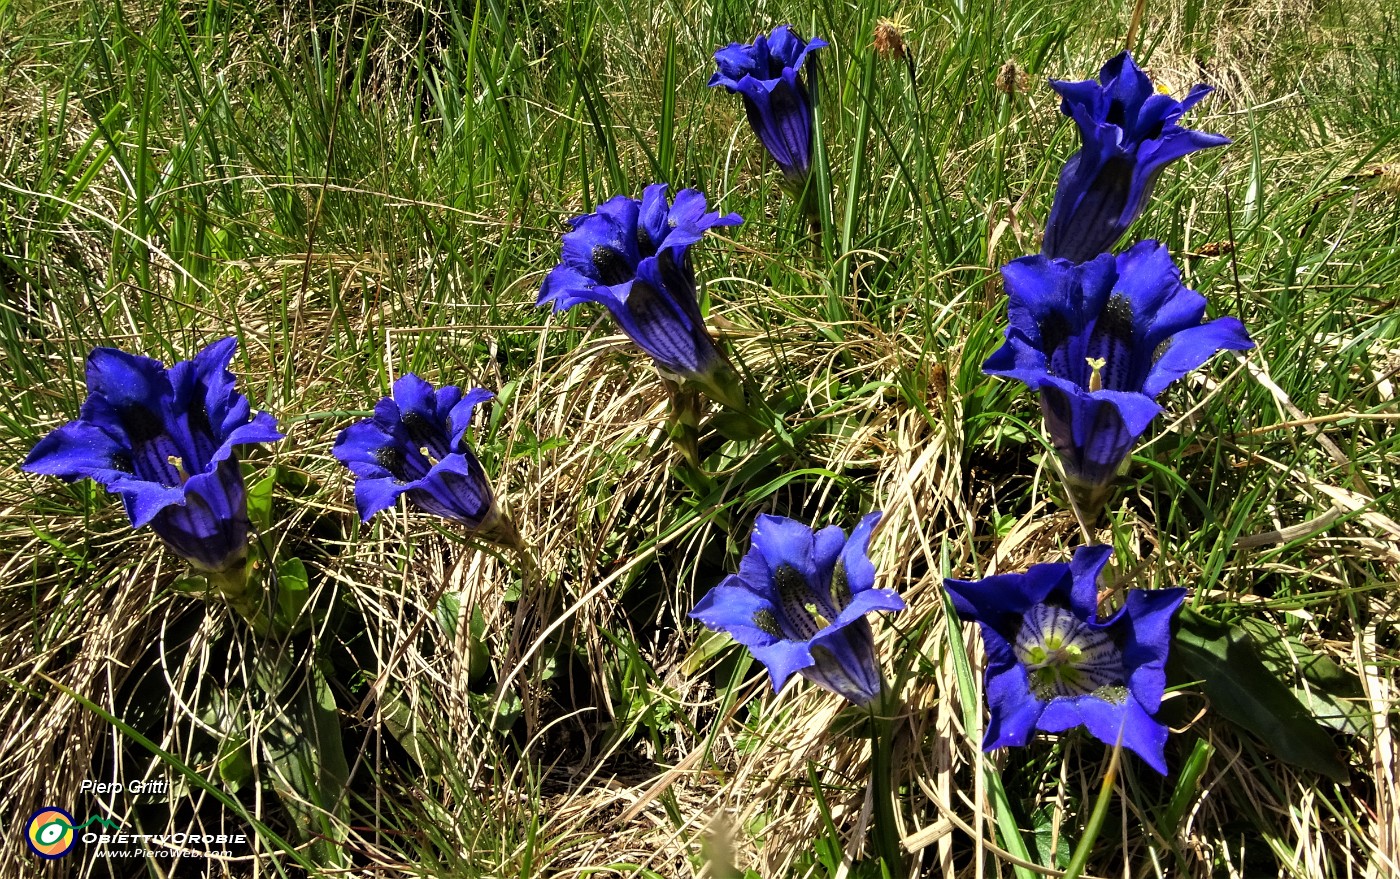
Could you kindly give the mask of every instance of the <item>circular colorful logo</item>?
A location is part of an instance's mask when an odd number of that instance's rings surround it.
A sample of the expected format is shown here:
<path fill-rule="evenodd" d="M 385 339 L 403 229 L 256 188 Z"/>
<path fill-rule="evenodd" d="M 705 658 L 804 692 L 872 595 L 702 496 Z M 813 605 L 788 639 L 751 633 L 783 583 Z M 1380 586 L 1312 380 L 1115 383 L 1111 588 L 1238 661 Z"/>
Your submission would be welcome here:
<path fill-rule="evenodd" d="M 40 857 L 48 859 L 56 859 L 68 854 L 75 844 L 76 836 L 73 816 L 61 808 L 53 807 L 45 807 L 33 813 L 26 826 L 26 840 L 31 850 Z"/>

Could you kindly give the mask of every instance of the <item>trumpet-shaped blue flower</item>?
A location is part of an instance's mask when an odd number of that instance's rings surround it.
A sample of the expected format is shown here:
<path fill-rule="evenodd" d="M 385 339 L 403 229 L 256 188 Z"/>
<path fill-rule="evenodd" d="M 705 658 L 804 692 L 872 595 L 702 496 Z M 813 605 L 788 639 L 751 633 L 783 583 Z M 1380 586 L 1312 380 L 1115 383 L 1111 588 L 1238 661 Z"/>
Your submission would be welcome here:
<path fill-rule="evenodd" d="M 556 312 L 587 302 L 605 305 L 627 337 L 652 357 L 661 373 L 674 381 L 695 381 L 720 401 L 740 409 L 743 401 L 732 369 L 707 332 L 698 304 L 695 275 L 688 251 L 712 227 L 742 224 L 739 215 L 707 212 L 704 194 L 691 188 L 678 191 L 673 204 L 667 202 L 667 184 L 648 185 L 641 200 L 619 195 L 601 204 L 595 213 L 572 219 L 572 230 L 564 235 L 561 263 L 546 276 L 537 304 L 553 303 Z"/>
<path fill-rule="evenodd" d="M 984 372 L 1020 380 L 1039 393 L 1047 431 L 1059 455 L 1071 490 L 1096 513 L 1120 464 L 1161 408 L 1154 400 L 1172 382 L 1200 366 L 1221 349 L 1244 350 L 1254 347 L 1241 322 L 1230 316 L 1203 323 L 1206 298 L 1184 286 L 1166 247 L 1149 239 L 1116 256 L 1107 253 L 1081 264 L 1035 256 L 1016 260 L 1001 269 L 1009 299 L 1006 343 L 984 363 Z"/>
<path fill-rule="evenodd" d="M 477 387 L 465 393 L 457 386 L 445 386 L 435 391 L 429 382 L 411 373 L 396 380 L 392 396 L 384 397 L 376 404 L 373 417 L 346 427 L 338 436 L 331 453 L 355 474 L 355 503 L 364 522 L 382 510 L 394 506 L 402 494 L 420 510 L 461 523 L 474 530 L 489 531 L 501 519 L 488 478 L 465 438 L 474 407 L 495 395 Z"/>
<path fill-rule="evenodd" d="M 810 173 L 813 147 L 813 105 L 801 72 L 810 53 L 829 44 L 818 38 L 804 42 L 788 25 L 781 25 L 768 36 L 759 35 L 752 44 L 733 43 L 715 53 L 718 70 L 710 79 L 708 86 L 721 86 L 742 96 L 749 124 L 783 173 L 785 185 L 794 192 L 802 192 Z"/>
<path fill-rule="evenodd" d="M 178 362 L 168 369 L 156 360 L 110 348 L 94 348 L 86 362 L 88 396 L 77 419 L 51 432 L 35 446 L 22 466 L 25 471 L 57 476 L 71 482 L 88 477 L 121 497 L 133 527 L 149 525 L 168 547 L 198 570 L 209 573 L 243 572 L 250 528 L 244 483 L 234 447 L 282 439 L 274 418 L 266 412 L 252 413 L 248 400 L 236 390 L 236 380 L 228 368 L 237 344 L 232 336 L 207 346 L 191 360 Z"/>
<path fill-rule="evenodd" d="M 1060 176 L 1043 243 L 1043 255 L 1082 262 L 1109 251 L 1142 212 L 1162 171 L 1171 162 L 1198 150 L 1230 143 L 1227 137 L 1183 128 L 1176 121 L 1213 90 L 1206 85 L 1196 85 L 1181 102 L 1156 91 L 1148 77 L 1125 51 L 1104 65 L 1097 81 L 1050 81 L 1062 98 L 1062 111 L 1077 123 L 1083 147 L 1067 162 Z"/>
<path fill-rule="evenodd" d="M 726 578 L 702 598 L 690 615 L 711 629 L 728 633 L 767 666 L 775 692 L 795 673 L 862 706 L 880 695 L 882 678 L 874 651 L 873 632 L 865 614 L 878 610 L 899 611 L 906 603 L 892 590 L 874 588 L 875 569 L 867 554 L 870 533 L 882 515 L 877 512 L 865 516 L 847 539 L 843 529 L 833 525 L 817 531 L 791 519 L 760 514 L 753 530 L 750 549 L 741 562 L 739 572 Z"/>
<path fill-rule="evenodd" d="M 1163 751 L 1168 730 L 1156 717 L 1164 693 L 1172 620 L 1186 594 L 1184 589 L 1130 590 L 1121 609 L 1106 621 L 1098 618 L 1098 577 L 1113 552 L 1109 545 L 1079 546 L 1069 563 L 1037 564 L 1024 573 L 997 575 L 973 582 L 945 578 L 945 586 L 962 620 L 979 622 L 987 655 L 985 686 L 990 713 L 983 749 L 1027 745 L 1035 731 L 1060 732 L 1083 725 L 1093 736 L 1111 746 L 1120 741 L 1163 775 L 1167 770 Z"/>

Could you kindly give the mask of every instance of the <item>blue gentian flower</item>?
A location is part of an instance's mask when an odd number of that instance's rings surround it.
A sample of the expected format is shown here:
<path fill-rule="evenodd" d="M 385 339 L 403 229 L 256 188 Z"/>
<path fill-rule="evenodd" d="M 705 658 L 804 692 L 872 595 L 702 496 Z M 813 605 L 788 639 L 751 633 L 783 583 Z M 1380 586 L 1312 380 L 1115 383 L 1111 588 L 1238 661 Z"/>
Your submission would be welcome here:
<path fill-rule="evenodd" d="M 1062 97 L 1062 112 L 1074 119 L 1081 133 L 1082 147 L 1067 163 L 1060 175 L 1041 250 L 1045 256 L 1082 262 L 1109 251 L 1142 213 L 1161 172 L 1171 162 L 1198 150 L 1230 143 L 1230 138 L 1180 127 L 1176 121 L 1213 90 L 1205 85 L 1196 85 L 1181 102 L 1156 91 L 1148 77 L 1125 51 L 1104 65 L 1098 79 L 1075 82 L 1051 80 L 1051 84 Z"/>
<path fill-rule="evenodd" d="M 420 510 L 460 523 L 475 531 L 490 531 L 501 518 L 487 476 L 465 438 L 475 406 L 494 397 L 493 393 L 477 387 L 465 393 L 456 385 L 437 388 L 415 374 L 405 374 L 394 383 L 393 394 L 378 401 L 372 417 L 351 425 L 339 433 L 331 454 L 355 474 L 355 503 L 362 520 L 367 522 L 378 512 L 395 505 L 402 494 Z"/>
<path fill-rule="evenodd" d="M 1105 621 L 1098 618 L 1098 577 L 1113 552 L 1109 545 L 1079 546 L 1069 563 L 1036 564 L 1024 573 L 998 575 L 975 581 L 945 579 L 945 586 L 961 619 L 979 622 L 987 655 L 985 686 L 990 713 L 983 749 L 1026 746 L 1035 731 L 1061 732 L 1081 725 L 1110 747 L 1119 741 L 1164 776 L 1167 770 L 1163 751 L 1168 727 L 1155 718 L 1164 693 L 1172 620 L 1185 595 L 1185 589 L 1129 590 L 1121 610 Z"/>
<path fill-rule="evenodd" d="M 829 44 L 818 38 L 805 42 L 787 25 L 780 25 L 767 36 L 759 35 L 752 44 L 733 43 L 715 53 L 718 70 L 710 79 L 708 86 L 721 86 L 742 96 L 750 126 L 783 173 L 785 186 L 796 194 L 804 189 L 811 169 L 813 146 L 813 105 L 802 75 L 803 67 L 810 53 Z"/>
<path fill-rule="evenodd" d="M 1040 394 L 1047 431 L 1058 452 L 1071 490 L 1096 513 L 1120 464 L 1161 408 L 1154 400 L 1171 383 L 1200 366 L 1221 349 L 1244 350 L 1254 347 L 1241 322 L 1226 316 L 1202 324 L 1206 298 L 1181 284 L 1180 275 L 1165 246 L 1149 239 L 1116 256 L 1107 253 L 1081 265 L 1034 255 L 1014 261 L 1001 269 L 1009 299 L 1006 341 L 982 366 L 985 373 L 1019 379 Z"/>
<path fill-rule="evenodd" d="M 875 569 L 867 554 L 870 533 L 882 515 L 876 511 L 864 517 L 848 539 L 841 528 L 833 525 L 814 533 L 811 528 L 790 519 L 760 514 L 753 530 L 750 549 L 741 562 L 739 572 L 726 578 L 703 597 L 690 614 L 712 630 L 727 632 L 767 667 L 776 693 L 794 672 L 860 706 L 872 702 L 881 692 L 882 678 L 874 652 L 873 632 L 865 614 L 876 610 L 899 611 L 906 605 L 894 591 L 874 588 Z"/>
<path fill-rule="evenodd" d="M 88 395 L 77 419 L 51 432 L 36 445 L 22 465 L 25 471 L 57 476 L 71 482 L 88 477 L 120 496 L 134 528 L 149 524 L 166 545 L 200 571 L 213 574 L 243 574 L 250 530 L 245 489 L 235 446 L 282 439 L 274 418 L 266 412 L 253 413 L 228 367 L 237 345 L 231 336 L 208 346 L 191 359 L 166 368 L 156 360 L 110 348 L 95 348 L 88 357 L 86 368 Z"/>
<path fill-rule="evenodd" d="M 546 276 L 537 304 L 553 303 L 556 312 L 587 302 L 605 305 L 627 337 L 652 357 L 663 376 L 678 382 L 695 382 L 724 404 L 742 409 L 743 399 L 732 369 L 707 332 L 698 304 L 695 275 L 688 251 L 712 227 L 738 225 L 744 221 L 736 214 L 707 213 L 704 194 L 691 188 L 678 191 L 673 204 L 667 203 L 667 184 L 648 185 L 641 200 L 619 195 L 601 204 L 595 213 L 571 219 L 572 230 L 563 236 L 562 262 Z"/>

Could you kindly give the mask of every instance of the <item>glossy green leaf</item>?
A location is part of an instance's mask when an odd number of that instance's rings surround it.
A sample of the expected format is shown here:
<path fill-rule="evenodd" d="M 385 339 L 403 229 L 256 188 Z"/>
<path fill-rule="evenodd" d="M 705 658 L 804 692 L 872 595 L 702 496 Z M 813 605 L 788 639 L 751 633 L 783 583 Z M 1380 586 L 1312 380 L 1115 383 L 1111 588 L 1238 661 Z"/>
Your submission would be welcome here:
<path fill-rule="evenodd" d="M 1315 651 L 1295 635 L 1281 635 L 1273 625 L 1259 618 L 1248 618 L 1240 621 L 1240 625 L 1253 637 L 1261 659 L 1281 680 L 1298 683 L 1291 687 L 1294 693 L 1319 722 L 1330 729 L 1352 735 L 1370 735 L 1373 729 L 1371 713 L 1359 677 L 1339 665 L 1327 655 Z"/>
<path fill-rule="evenodd" d="M 310 593 L 309 578 L 303 562 L 297 558 L 284 559 L 278 566 L 276 589 L 276 622 L 284 631 L 294 631 L 303 620 Z"/>
<path fill-rule="evenodd" d="M 247 502 L 249 519 L 256 531 L 265 533 L 271 530 L 273 489 L 277 483 L 277 472 L 275 468 L 269 474 L 247 487 Z"/>
<path fill-rule="evenodd" d="M 343 849 L 349 813 L 347 786 L 349 773 L 335 701 L 325 678 L 315 666 L 303 673 L 280 664 L 264 670 L 278 681 L 294 675 L 298 679 L 294 690 L 282 685 L 266 689 L 268 697 L 277 706 L 259 739 L 264 759 L 272 769 L 272 786 L 292 820 L 300 838 L 311 843 L 312 858 L 323 867 L 348 867 L 348 857 Z"/>
<path fill-rule="evenodd" d="M 1252 639 L 1242 628 L 1210 620 L 1189 609 L 1183 609 L 1169 665 L 1169 679 L 1179 683 L 1198 680 L 1200 689 L 1210 701 L 1211 711 L 1256 735 L 1279 759 L 1344 783 L 1348 773 L 1329 734 L 1285 684 L 1278 679 L 1260 659 Z"/>

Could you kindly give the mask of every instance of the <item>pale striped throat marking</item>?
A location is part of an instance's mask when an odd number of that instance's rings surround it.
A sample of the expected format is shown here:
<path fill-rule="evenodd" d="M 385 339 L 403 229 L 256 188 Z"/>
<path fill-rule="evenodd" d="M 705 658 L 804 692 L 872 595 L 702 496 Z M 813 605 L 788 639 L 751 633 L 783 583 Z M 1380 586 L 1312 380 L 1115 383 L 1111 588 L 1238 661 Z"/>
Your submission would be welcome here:
<path fill-rule="evenodd" d="M 1066 608 L 1049 604 L 1036 604 L 1026 613 L 1025 620 L 1012 645 L 1017 659 L 1027 667 L 1032 692 L 1043 702 L 1058 697 L 1073 697 L 1092 694 L 1120 702 L 1125 678 L 1121 652 L 1110 636 L 1102 631 L 1091 628 Z"/>

